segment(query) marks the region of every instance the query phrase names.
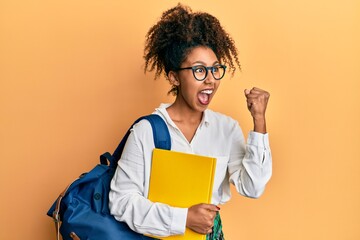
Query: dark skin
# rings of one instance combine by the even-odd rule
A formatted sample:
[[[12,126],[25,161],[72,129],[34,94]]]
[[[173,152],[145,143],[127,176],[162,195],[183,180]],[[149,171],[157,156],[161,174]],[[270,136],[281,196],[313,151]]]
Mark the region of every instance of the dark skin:
[[[211,74],[209,73],[204,81],[196,81],[193,76],[191,70],[187,71],[182,71],[178,72],[170,71],[168,77],[171,83],[179,88],[179,92],[173,104],[167,108],[170,117],[180,130],[190,144],[202,119],[203,113],[207,108],[208,104],[201,103],[199,99],[198,94],[205,89],[213,91],[209,96],[209,103],[220,84],[221,81],[215,80]],[[196,232],[203,234],[207,234],[211,233],[215,216],[220,209],[217,205],[201,203],[188,208],[188,212],[186,226]],[[255,87],[250,90],[244,90],[248,109],[250,111],[254,124],[254,131],[261,133],[266,133],[266,126],[265,113],[269,97],[269,93],[261,89]],[[200,63],[205,66],[211,66],[219,62],[215,54],[211,49],[204,47],[199,47],[192,49],[180,67],[194,66]]]
[[[255,87],[250,90],[245,89],[244,93],[247,101],[247,106],[252,116],[254,124],[254,131],[257,132],[265,134],[266,132],[266,125],[265,114],[267,106],[267,105],[270,95],[269,93],[261,89]]]

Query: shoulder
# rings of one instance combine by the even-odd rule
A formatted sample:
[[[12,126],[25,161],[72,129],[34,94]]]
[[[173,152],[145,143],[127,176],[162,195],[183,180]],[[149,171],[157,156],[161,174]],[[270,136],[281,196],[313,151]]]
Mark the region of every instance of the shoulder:
[[[131,130],[136,136],[140,138],[147,137],[151,137],[153,134],[153,130],[155,130],[163,127],[163,124],[159,122],[159,119],[156,119],[152,118],[151,121],[153,123],[150,123],[150,121],[146,119],[143,119],[138,122],[135,124],[133,126]],[[153,113],[153,115],[155,115],[159,116],[163,120],[166,125],[168,125],[167,121],[166,120],[161,114]]]
[[[131,132],[135,137],[137,139],[141,141],[141,142],[147,139],[152,136],[152,129],[151,125],[149,121],[145,119],[144,119],[142,120],[141,120],[132,126],[131,131]]]

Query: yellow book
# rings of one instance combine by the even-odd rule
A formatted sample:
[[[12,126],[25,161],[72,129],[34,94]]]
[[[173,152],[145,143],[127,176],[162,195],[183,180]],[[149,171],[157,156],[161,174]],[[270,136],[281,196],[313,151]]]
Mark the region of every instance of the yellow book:
[[[201,203],[210,203],[211,201],[216,163],[216,158],[207,157],[203,156],[178,152],[159,149],[154,149],[152,161],[148,199],[154,202],[159,202],[167,204],[171,206],[187,208],[193,205]],[[184,235],[176,235],[160,239],[173,240],[178,240],[182,239],[191,240],[205,240],[207,236],[195,232],[187,228]]]

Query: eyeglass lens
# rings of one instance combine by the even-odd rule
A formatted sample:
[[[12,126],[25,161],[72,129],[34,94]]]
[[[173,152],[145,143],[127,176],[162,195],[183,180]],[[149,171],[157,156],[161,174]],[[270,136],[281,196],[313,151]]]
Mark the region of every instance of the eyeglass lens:
[[[219,80],[224,76],[225,72],[225,68],[221,65],[216,65],[211,67],[207,67],[203,66],[200,65],[193,68],[194,77],[198,80],[200,81],[205,79],[207,77],[208,71],[209,69],[216,80]]]

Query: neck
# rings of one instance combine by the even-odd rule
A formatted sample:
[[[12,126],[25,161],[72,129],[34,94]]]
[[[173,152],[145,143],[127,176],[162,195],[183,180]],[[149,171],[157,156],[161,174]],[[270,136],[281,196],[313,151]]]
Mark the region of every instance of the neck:
[[[167,109],[169,115],[174,122],[185,122],[195,124],[199,124],[202,118],[204,112],[200,112],[195,110],[191,108],[186,104],[182,103],[177,98],[174,103],[168,108]]]

